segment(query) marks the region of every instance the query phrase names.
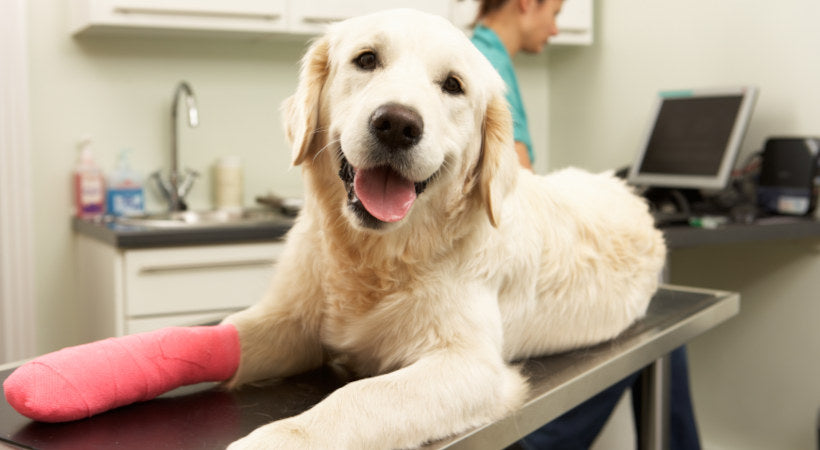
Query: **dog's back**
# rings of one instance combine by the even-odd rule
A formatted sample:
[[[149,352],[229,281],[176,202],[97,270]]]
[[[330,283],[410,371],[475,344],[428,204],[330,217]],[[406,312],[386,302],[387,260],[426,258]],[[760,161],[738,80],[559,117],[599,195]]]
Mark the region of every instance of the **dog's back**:
[[[576,169],[565,169],[543,177],[522,173],[517,191],[505,203],[505,218],[499,230],[501,236],[509,241],[502,247],[512,254],[499,268],[506,276],[499,297],[505,332],[505,358],[513,359],[594,344],[614,337],[643,315],[658,284],[666,253],[662,232],[655,229],[645,201],[633,194],[623,182],[608,174],[592,174]]]

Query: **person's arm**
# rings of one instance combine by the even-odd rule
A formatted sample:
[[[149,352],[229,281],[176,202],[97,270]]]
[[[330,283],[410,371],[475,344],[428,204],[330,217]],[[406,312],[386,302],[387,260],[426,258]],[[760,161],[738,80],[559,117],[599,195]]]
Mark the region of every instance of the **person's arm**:
[[[531,162],[529,158],[529,154],[527,146],[523,143],[519,141],[515,141],[515,148],[518,158],[520,165],[524,168],[532,172],[533,168]]]

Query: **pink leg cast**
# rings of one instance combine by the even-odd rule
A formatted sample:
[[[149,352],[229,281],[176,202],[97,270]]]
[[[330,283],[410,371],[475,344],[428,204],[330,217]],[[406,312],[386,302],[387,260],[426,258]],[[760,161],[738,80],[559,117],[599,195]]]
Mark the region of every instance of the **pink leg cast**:
[[[4,382],[3,386],[8,403],[24,416],[43,422],[62,422],[85,418],[104,411],[136,402],[148,400],[180,386],[209,381],[225,381],[234,374],[239,364],[240,348],[237,330],[233,325],[225,324],[220,326],[167,328],[151,332],[115,338],[63,349],[40,357],[21,366]]]

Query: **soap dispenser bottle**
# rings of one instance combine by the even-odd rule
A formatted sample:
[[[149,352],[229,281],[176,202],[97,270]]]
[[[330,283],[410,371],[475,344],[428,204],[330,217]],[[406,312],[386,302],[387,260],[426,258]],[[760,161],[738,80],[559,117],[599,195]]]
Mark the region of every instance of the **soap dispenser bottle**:
[[[107,193],[107,210],[109,214],[116,216],[133,215],[142,213],[144,209],[144,200],[143,181],[141,176],[131,168],[128,157],[131,149],[122,149],[118,155],[115,170],[110,174]]]
[[[84,138],[79,145],[79,158],[73,174],[73,183],[75,202],[75,215],[80,218],[86,219],[90,219],[102,216],[105,211],[105,182],[103,174],[96,163],[94,157],[91,147],[92,142],[90,138]]]

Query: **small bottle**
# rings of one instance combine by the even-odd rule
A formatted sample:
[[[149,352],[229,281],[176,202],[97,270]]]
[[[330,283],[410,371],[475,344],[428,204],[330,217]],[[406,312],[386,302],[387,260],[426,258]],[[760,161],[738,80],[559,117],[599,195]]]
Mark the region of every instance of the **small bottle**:
[[[105,182],[103,174],[95,162],[91,146],[92,142],[90,138],[85,138],[79,144],[80,152],[78,162],[75,168],[73,176],[73,183],[75,202],[75,215],[80,218],[86,219],[90,219],[102,216],[105,212]]]
[[[218,159],[215,167],[214,202],[217,209],[232,212],[238,212],[242,210],[243,187],[242,167],[240,156],[226,156]]]
[[[124,149],[119,152],[115,169],[110,175],[107,192],[107,209],[108,213],[115,216],[132,215],[141,214],[144,210],[144,200],[143,181],[141,175],[131,168],[128,157],[130,149]]]

